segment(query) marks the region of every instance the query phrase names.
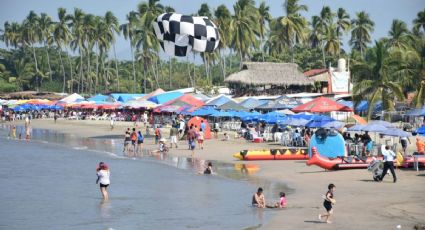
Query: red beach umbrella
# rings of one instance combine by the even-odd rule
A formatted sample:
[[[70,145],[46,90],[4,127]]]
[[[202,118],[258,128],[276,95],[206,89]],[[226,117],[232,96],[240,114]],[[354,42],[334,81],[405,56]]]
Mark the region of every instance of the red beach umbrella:
[[[323,113],[335,111],[341,111],[350,112],[354,111],[351,108],[344,105],[338,103],[328,98],[324,97],[319,97],[309,102],[302,105],[296,107],[292,109],[292,111],[297,112],[304,112],[319,113]]]

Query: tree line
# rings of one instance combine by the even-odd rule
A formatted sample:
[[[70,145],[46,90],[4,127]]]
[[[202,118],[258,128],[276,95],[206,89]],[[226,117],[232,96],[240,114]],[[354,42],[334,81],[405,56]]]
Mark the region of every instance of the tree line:
[[[239,0],[234,4],[232,13],[224,4],[212,10],[206,2],[193,15],[206,16],[214,21],[220,29],[220,45],[214,53],[197,53],[183,61],[172,57],[165,61],[159,57],[160,45],[153,32],[152,23],[160,13],[176,11],[171,7],[162,5],[159,0],[151,0],[138,4],[136,9],[127,14],[125,22],[120,23],[110,10],[101,16],[86,13],[76,7],[72,13],[63,8],[59,8],[57,14],[58,21],[54,21],[46,13],[36,14],[32,10],[22,22],[6,22],[0,32],[1,39],[8,49],[0,50],[0,91],[11,91],[37,89],[90,94],[110,92],[147,92],[158,87],[169,89],[181,87],[200,87],[206,89],[222,84],[226,76],[238,70],[243,61],[296,62],[302,71],[314,68],[326,68],[328,63],[335,63],[339,57],[350,59],[355,100],[368,99],[372,103],[383,99],[385,109],[393,109],[393,100],[404,100],[408,92],[416,91],[415,106],[423,106],[425,98],[425,10],[418,12],[411,29],[402,20],[394,19],[387,36],[376,41],[372,41],[371,36],[375,25],[368,13],[362,11],[350,16],[344,8],[338,8],[335,12],[328,6],[323,6],[320,12],[309,20],[302,15],[309,8],[295,0],[286,0],[282,6],[282,16],[272,18],[269,6],[263,1],[257,6],[254,0]],[[128,42],[132,59],[128,61],[116,59],[115,44],[117,36],[123,36]],[[352,51],[344,51],[342,38],[346,33],[351,35],[349,42]],[[193,60],[195,55],[200,55],[203,61],[202,65],[196,65]]]

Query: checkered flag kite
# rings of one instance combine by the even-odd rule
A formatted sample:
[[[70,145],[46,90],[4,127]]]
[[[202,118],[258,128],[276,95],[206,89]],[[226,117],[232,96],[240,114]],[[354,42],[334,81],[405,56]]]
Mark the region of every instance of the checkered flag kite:
[[[157,18],[153,23],[154,32],[156,36],[160,41],[161,46],[166,53],[172,56],[185,56],[192,50],[199,52],[213,52],[218,47],[219,41],[219,32],[216,25],[206,17],[196,17],[183,15],[175,13],[164,13],[157,17]]]

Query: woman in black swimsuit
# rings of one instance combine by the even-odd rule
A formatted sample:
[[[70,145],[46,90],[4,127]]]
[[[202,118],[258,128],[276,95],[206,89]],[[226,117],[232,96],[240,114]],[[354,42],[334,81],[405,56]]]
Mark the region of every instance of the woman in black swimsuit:
[[[319,214],[319,220],[323,220],[322,219],[324,216],[325,218],[326,223],[331,223],[331,221],[329,219],[330,217],[333,213],[333,209],[332,205],[335,204],[336,200],[334,198],[333,193],[335,190],[335,185],[333,184],[329,184],[328,186],[328,190],[324,198],[324,202],[323,205],[325,208],[327,212],[328,213],[323,214]]]

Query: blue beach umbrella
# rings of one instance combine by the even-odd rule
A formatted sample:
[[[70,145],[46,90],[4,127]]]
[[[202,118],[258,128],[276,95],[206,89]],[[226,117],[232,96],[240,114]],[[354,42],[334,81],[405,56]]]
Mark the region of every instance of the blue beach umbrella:
[[[367,124],[376,124],[381,125],[387,128],[395,128],[393,124],[389,122],[381,120],[375,120],[371,121]]]
[[[215,113],[211,114],[211,116],[216,117],[232,117],[232,114],[228,112],[222,111],[218,111]]]
[[[326,124],[330,122],[331,122],[336,120],[328,116],[320,115],[316,115],[312,117],[310,122],[306,124],[306,127],[313,128],[318,128],[322,127]]]
[[[354,132],[359,131],[363,131],[363,129],[365,125],[357,124],[353,126],[349,128],[348,127],[348,131],[352,131]]]
[[[27,110],[21,106],[15,106],[17,107],[13,108],[13,111],[16,112],[22,112]]]
[[[386,131],[388,128],[380,124],[369,123],[363,126],[362,131],[375,132],[380,133]]]
[[[420,135],[425,135],[425,126],[421,126],[423,127],[418,128],[415,132],[419,134]]]
[[[300,119],[310,120],[316,115],[305,112],[300,112],[302,113],[298,113],[290,116],[293,118]]]
[[[400,137],[408,137],[412,136],[411,133],[406,132],[400,129],[394,128],[390,128],[382,132],[381,133],[381,134],[389,136]]]
[[[310,121],[305,119],[301,119],[291,118],[291,117],[287,119],[280,123],[278,123],[282,125],[299,126],[304,126]]]
[[[339,129],[343,127],[344,125],[345,127],[345,123],[340,121],[331,121],[333,122],[329,122],[323,125],[322,127],[325,128],[334,128]]]

